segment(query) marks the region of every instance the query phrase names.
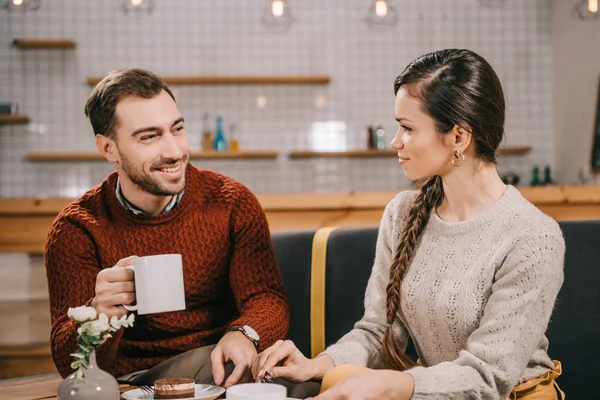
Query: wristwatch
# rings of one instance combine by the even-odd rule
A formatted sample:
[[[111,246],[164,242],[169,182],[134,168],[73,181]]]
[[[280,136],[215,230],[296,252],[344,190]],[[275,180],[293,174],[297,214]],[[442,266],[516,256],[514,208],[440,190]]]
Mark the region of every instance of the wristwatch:
[[[258,350],[260,342],[260,338],[257,332],[251,327],[247,325],[240,325],[236,326],[229,327],[229,331],[238,331],[244,334],[254,345],[257,350]]]

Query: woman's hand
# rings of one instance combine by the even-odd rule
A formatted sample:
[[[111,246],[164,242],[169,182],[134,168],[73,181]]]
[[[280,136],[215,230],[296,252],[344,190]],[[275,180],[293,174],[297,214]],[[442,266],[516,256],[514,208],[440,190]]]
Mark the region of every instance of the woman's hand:
[[[280,340],[260,354],[255,357],[252,368],[252,373],[255,379],[262,379],[266,371],[273,377],[279,377],[294,382],[304,382],[313,379],[320,379],[328,369],[333,368],[333,363],[329,357],[325,356],[318,357],[312,360],[305,357],[291,340],[282,341]]]
[[[402,372],[390,370],[366,370],[354,374],[343,380],[312,400],[410,400],[414,390],[414,381],[411,375]]]

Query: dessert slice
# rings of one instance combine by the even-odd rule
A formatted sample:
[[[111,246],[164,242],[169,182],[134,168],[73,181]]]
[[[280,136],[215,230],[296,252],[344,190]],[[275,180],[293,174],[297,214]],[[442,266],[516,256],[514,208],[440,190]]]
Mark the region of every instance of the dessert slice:
[[[154,381],[154,399],[176,399],[193,398],[195,394],[195,380],[188,378],[166,378]]]

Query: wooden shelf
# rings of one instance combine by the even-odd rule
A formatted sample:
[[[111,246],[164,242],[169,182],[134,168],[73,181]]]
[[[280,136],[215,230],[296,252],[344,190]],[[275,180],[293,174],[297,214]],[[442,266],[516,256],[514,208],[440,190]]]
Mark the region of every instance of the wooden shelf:
[[[279,156],[279,151],[269,150],[259,150],[253,151],[251,150],[243,151],[238,151],[212,152],[207,152],[193,153],[189,156],[193,159],[275,159]]]
[[[30,122],[29,117],[25,115],[15,114],[3,114],[1,115],[0,116],[0,125],[5,124],[25,124]]]
[[[181,85],[187,84],[192,85],[213,85],[236,84],[242,85],[263,84],[326,84],[330,82],[331,77],[327,75],[291,75],[289,76],[163,76],[162,79],[166,84]],[[87,77],[86,82],[90,85],[95,85],[103,79],[102,77]]]
[[[397,156],[397,151],[393,150],[359,150],[337,151],[326,151],[295,150],[289,153],[289,157],[295,159],[319,157],[336,158],[345,157],[362,158],[381,157],[386,157]]]
[[[521,155],[529,153],[532,149],[530,146],[510,146],[508,147],[504,147],[499,149],[497,153],[497,155]]]
[[[23,49],[63,49],[74,48],[76,45],[75,41],[68,39],[14,39],[12,44],[16,47]]]
[[[344,157],[357,158],[395,157],[397,157],[397,150],[385,149],[387,150],[354,150],[334,152],[313,151],[307,150],[297,150],[289,153],[289,157],[293,159],[300,159],[317,157],[334,158]],[[498,155],[514,155],[525,154],[531,151],[531,147],[525,146],[520,147],[506,147],[498,149]]]
[[[193,159],[276,159],[279,153],[278,151],[262,150],[252,151],[252,150],[245,151],[208,152],[191,153],[190,158]],[[105,161],[104,157],[98,153],[74,153],[28,153],[26,157],[27,161],[42,162],[54,162],[77,161]]]

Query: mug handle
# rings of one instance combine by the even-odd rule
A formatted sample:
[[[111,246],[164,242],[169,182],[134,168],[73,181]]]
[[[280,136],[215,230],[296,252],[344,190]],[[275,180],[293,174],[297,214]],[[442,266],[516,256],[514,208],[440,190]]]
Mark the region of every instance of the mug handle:
[[[138,309],[138,305],[126,305],[124,304],[123,306],[126,310],[131,311],[137,311]],[[130,270],[135,273],[135,266],[131,265],[130,266],[126,266],[125,268]]]

